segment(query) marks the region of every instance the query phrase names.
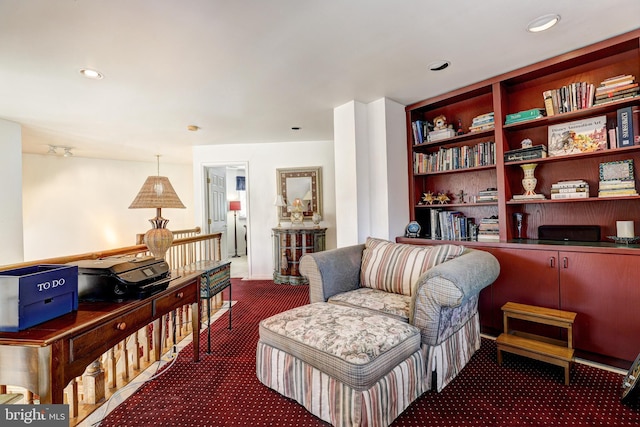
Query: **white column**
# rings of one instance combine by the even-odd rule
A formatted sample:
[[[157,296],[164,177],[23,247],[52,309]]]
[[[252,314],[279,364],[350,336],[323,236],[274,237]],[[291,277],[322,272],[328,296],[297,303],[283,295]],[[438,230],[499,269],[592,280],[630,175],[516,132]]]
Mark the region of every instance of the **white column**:
[[[0,248],[0,266],[24,261],[23,227],[22,212],[22,157],[21,126],[16,123],[0,119],[0,191],[2,195],[2,209],[0,209],[0,240],[2,244]],[[46,220],[46,212],[42,212],[43,220]]]
[[[383,98],[368,104],[352,101],[334,109],[334,141],[335,163],[337,247],[363,243],[368,235],[392,240],[403,232],[409,217],[408,206],[408,196],[406,136],[404,106],[388,99]]]

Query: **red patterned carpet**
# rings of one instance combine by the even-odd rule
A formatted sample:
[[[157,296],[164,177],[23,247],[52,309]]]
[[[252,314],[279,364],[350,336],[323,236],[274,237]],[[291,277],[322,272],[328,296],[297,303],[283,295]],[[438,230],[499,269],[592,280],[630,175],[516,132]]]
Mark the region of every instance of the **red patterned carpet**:
[[[170,370],[152,382],[148,383],[111,413],[102,423],[102,427],[157,426],[328,426],[296,403],[263,386],[255,376],[255,351],[258,338],[258,323],[263,318],[308,302],[308,290],[306,286],[275,285],[270,281],[244,281],[233,279],[233,330],[227,330],[226,315],[212,325],[212,354],[206,354],[206,334],[201,341],[201,363],[191,363],[192,345],[185,347]],[[622,375],[575,363],[571,376],[571,386],[565,386],[561,368],[505,353],[503,367],[497,367],[495,346],[492,340],[483,339],[481,349],[458,377],[440,393],[428,392],[411,405],[392,425],[397,427],[436,426],[623,426],[640,425],[640,405],[637,400],[630,406],[619,403]]]

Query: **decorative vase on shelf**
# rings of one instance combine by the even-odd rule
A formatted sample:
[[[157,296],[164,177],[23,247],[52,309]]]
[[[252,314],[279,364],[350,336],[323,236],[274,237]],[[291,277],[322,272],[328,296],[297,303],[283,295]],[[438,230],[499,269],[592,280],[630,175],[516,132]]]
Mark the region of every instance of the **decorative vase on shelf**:
[[[535,189],[537,184],[537,180],[534,175],[535,167],[536,169],[537,164],[533,163],[534,164],[526,164],[520,165],[524,172],[524,177],[522,180],[522,184],[525,191],[524,196],[536,196]]]
[[[543,199],[547,198],[544,195],[535,193],[535,189],[537,184],[537,180],[535,177],[534,172],[537,165],[536,163],[531,163],[529,164],[522,164],[521,167],[524,172],[524,176],[522,180],[522,185],[525,191],[524,195],[518,196],[514,196],[514,199]]]
[[[523,213],[518,212],[513,214],[513,215],[515,222],[516,229],[517,235],[517,239],[522,239],[524,222],[524,213]]]

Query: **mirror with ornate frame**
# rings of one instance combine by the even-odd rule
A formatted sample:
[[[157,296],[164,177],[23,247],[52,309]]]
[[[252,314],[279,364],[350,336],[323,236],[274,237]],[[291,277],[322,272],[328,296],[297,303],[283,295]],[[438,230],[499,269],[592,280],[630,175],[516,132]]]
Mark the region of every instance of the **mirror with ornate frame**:
[[[279,207],[278,214],[280,220],[290,220],[292,206],[297,198],[302,202],[302,212],[303,220],[311,220],[314,212],[322,216],[322,188],[321,167],[307,167],[305,168],[281,168],[277,169],[277,186],[279,193],[283,198],[286,206]]]

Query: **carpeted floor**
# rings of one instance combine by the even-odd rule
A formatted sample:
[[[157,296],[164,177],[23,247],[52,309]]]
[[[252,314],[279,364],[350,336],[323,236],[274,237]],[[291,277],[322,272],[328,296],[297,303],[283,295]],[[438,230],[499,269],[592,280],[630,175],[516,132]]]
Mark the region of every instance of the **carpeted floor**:
[[[233,309],[233,330],[227,330],[226,315],[212,325],[212,354],[206,354],[206,338],[201,340],[201,363],[191,363],[192,345],[186,346],[171,369],[154,381],[147,384],[110,414],[102,423],[102,427],[155,426],[328,426],[296,403],[263,386],[255,376],[255,351],[258,338],[258,323],[263,318],[308,302],[308,290],[306,286],[275,285],[270,281],[243,281],[233,278],[233,298],[237,301]],[[503,367],[497,367],[495,346],[492,340],[483,339],[481,349],[458,377],[440,393],[427,392],[409,407],[392,425],[397,426],[628,426],[640,424],[640,402],[627,407],[619,402],[622,375],[575,363],[571,376],[571,385],[565,387],[561,368],[505,353]]]

